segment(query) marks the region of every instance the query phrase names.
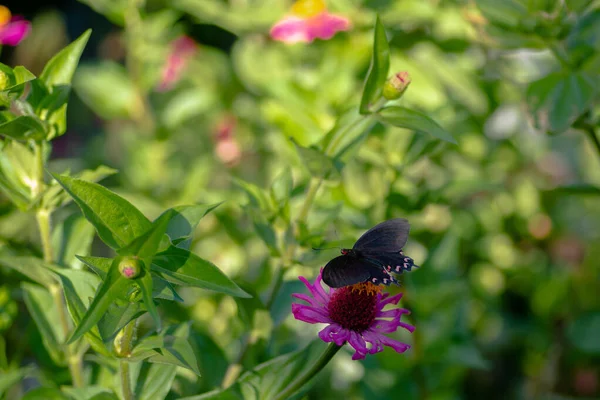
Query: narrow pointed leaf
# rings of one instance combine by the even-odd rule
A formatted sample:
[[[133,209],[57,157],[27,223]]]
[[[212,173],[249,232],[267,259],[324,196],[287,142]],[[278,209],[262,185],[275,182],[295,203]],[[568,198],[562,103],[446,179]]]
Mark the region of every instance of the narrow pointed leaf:
[[[171,247],[169,249],[156,255],[153,259],[151,267],[153,271],[166,280],[172,283],[199,287],[239,297],[249,297],[251,296],[240,288],[212,263],[199,257],[187,250]]]
[[[456,144],[457,143],[450,133],[445,130],[429,117],[419,112],[399,106],[389,106],[391,107],[386,107],[379,111],[378,116],[381,121],[397,127],[415,130],[415,131],[428,133],[435,137],[448,142]]]
[[[152,275],[153,285],[153,297],[173,301],[183,302],[183,300],[177,293],[173,287],[169,282],[158,276]],[[109,258],[86,256],[76,256],[79,260],[92,269],[101,279],[105,279],[106,275],[114,259]]]
[[[89,29],[80,36],[80,37],[56,54],[45,66],[39,77],[48,87],[56,85],[70,84],[74,73],[86,44],[91,34],[91,29]]]
[[[48,287],[56,282],[56,279],[50,269],[50,266],[40,259],[36,257],[28,256],[4,256],[0,258],[0,266],[2,266],[13,269],[18,272],[24,275],[33,281],[43,286]]]
[[[153,299],[153,281],[152,277],[150,273],[150,268],[146,266],[146,269],[141,277],[137,281],[141,290],[144,303],[147,309],[154,321],[156,325],[158,331],[160,332],[161,328],[161,322],[159,314],[156,306]]]
[[[89,308],[67,342],[72,343],[97,324],[104,315],[115,299],[127,293],[131,285],[132,287],[132,282],[126,278],[122,277],[118,269],[120,258],[116,258],[113,262],[106,276]]]
[[[377,16],[374,32],[373,54],[370,67],[367,76],[361,100],[360,109],[360,114],[368,114],[370,105],[375,101],[381,92],[389,71],[389,46],[385,30],[380,20],[379,16]]]
[[[175,215],[175,211],[171,209],[161,215],[157,220],[153,222],[152,227],[147,232],[133,240],[133,241],[123,248],[117,251],[121,256],[130,255],[134,255],[143,258],[154,256],[158,249],[162,239],[166,232],[172,217]]]
[[[151,222],[136,208],[126,200],[98,184],[77,179],[62,175],[52,175],[74,200],[81,209],[84,215],[96,229],[101,239],[109,246],[115,249],[123,247],[137,237],[147,232],[152,226]]]
[[[207,214],[222,204],[223,203],[216,203],[214,204],[204,204],[180,206],[173,208],[175,212],[170,221],[167,229],[167,233],[172,242],[184,238],[189,238],[201,219]],[[183,247],[178,244],[177,247]]]

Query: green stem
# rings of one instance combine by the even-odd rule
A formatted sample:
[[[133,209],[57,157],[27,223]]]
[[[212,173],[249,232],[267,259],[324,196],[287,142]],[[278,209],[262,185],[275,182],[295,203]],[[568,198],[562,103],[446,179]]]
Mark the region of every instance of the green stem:
[[[133,348],[133,339],[135,334],[136,320],[132,320],[123,328],[118,351],[122,357],[129,357]],[[132,390],[130,376],[130,366],[129,362],[125,360],[120,360],[120,376],[124,400],[134,400],[134,394]]]
[[[46,263],[54,263],[54,253],[51,241],[51,218],[52,210],[44,208],[38,208],[36,212],[36,219],[42,245],[43,254],[43,258]],[[84,386],[82,358],[76,351],[76,344],[64,345],[64,352],[68,365],[72,381],[73,387],[80,387]],[[35,161],[35,168],[34,183],[32,187],[32,194],[36,197],[40,195],[45,189],[44,176],[44,144],[41,142],[34,142],[33,145]],[[69,319],[67,315],[65,303],[61,287],[57,282],[48,288],[52,296],[55,307],[58,313],[60,325],[66,339],[70,330]]]
[[[291,396],[305,385],[326,366],[336,353],[340,350],[342,346],[339,346],[334,343],[330,343],[323,354],[321,356],[310,369],[290,383],[287,387],[276,396],[273,400],[285,400],[291,397]]]
[[[51,241],[51,221],[50,223],[51,211],[44,209],[39,209],[36,213],[36,218],[40,235],[44,257],[44,261],[48,263],[52,263],[54,258],[52,246]]]

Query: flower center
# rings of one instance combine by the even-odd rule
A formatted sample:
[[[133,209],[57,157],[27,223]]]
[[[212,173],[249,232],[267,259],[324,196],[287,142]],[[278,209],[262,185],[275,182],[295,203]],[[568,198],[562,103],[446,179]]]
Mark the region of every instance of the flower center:
[[[0,26],[2,26],[8,23],[10,20],[12,16],[10,10],[6,7],[2,5],[0,5]]]
[[[323,0],[297,0],[291,8],[291,13],[301,18],[309,18],[317,15],[326,10],[325,4]]]
[[[340,288],[332,294],[328,307],[329,316],[334,322],[347,329],[360,333],[368,329],[373,323],[376,317],[377,295],[381,288],[368,282]]]

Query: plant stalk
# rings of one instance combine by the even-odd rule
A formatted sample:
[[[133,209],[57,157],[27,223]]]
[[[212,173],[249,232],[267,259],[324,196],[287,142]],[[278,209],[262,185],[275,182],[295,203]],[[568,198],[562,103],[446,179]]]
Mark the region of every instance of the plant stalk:
[[[39,207],[36,212],[36,219],[42,245],[43,254],[43,258],[46,263],[54,263],[54,254],[51,241],[51,218],[52,210]],[[82,368],[83,368],[81,356],[75,350],[76,343],[69,345],[64,345],[64,352],[68,365],[72,381],[73,387],[80,387],[84,386],[84,382]],[[44,157],[43,144],[35,141],[33,145],[35,160],[35,182],[32,188],[32,194],[36,197],[40,195],[45,190],[44,175]],[[69,319],[67,315],[65,303],[61,287],[58,283],[53,283],[48,289],[52,295],[53,301],[58,313],[60,325],[63,331],[65,338],[68,336],[70,329]]]
[[[321,356],[310,369],[291,382],[287,387],[274,398],[274,400],[285,400],[289,398],[306,384],[326,366],[336,353],[340,350],[342,346],[339,346],[334,343],[330,343],[324,352]]]
[[[123,328],[120,343],[119,353],[123,357],[129,357],[133,348],[133,339],[135,334],[136,320],[132,320]],[[130,376],[130,365],[128,361],[122,360],[120,362],[120,375],[123,397],[124,400],[134,400],[134,394],[132,390]]]

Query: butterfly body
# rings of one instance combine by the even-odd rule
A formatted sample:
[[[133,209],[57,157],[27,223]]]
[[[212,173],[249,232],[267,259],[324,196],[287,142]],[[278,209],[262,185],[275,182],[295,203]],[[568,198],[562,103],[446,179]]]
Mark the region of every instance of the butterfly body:
[[[410,271],[415,264],[411,258],[404,255],[402,248],[407,241],[409,230],[408,220],[398,218],[386,221],[379,224],[372,228],[359,238],[352,249],[341,249],[341,255],[330,261],[323,270],[323,281],[330,287],[337,288],[368,281],[374,284],[390,285],[392,283],[399,284],[392,273],[399,274],[405,271]]]

